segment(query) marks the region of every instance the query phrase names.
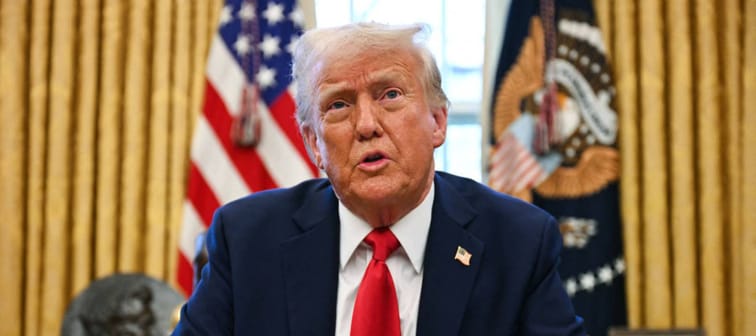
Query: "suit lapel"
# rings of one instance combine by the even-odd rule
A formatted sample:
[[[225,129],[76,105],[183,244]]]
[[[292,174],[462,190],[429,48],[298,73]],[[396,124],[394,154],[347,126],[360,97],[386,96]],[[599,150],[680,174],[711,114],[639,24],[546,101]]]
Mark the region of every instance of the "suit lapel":
[[[281,245],[290,335],[333,335],[335,331],[337,287],[338,286],[339,236],[338,202],[330,186],[330,184],[316,192],[292,217],[303,232],[285,241]]]
[[[424,272],[418,319],[417,335],[458,334],[471,290],[482,259],[484,244],[464,228],[476,217],[476,212],[462,196],[441,177],[437,173],[435,181],[436,189],[424,264]],[[459,245],[472,254],[469,267],[454,259],[455,254]]]

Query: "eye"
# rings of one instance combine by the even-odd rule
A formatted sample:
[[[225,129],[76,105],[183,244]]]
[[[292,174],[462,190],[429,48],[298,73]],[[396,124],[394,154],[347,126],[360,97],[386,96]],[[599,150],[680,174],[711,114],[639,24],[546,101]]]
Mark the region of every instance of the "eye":
[[[391,89],[387,91],[384,96],[388,99],[395,99],[400,97],[402,92],[396,89]]]
[[[328,110],[339,109],[341,109],[347,107],[347,105],[345,102],[341,101],[337,101],[332,103],[328,106]]]

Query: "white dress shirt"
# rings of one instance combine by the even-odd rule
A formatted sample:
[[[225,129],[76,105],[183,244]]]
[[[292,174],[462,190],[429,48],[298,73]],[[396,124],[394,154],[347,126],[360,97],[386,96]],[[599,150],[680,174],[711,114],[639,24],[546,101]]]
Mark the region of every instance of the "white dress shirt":
[[[397,294],[402,336],[416,335],[418,312],[423,274],[423,260],[431,217],[434,194],[434,184],[422,203],[389,228],[400,243],[400,247],[386,259],[386,263],[393,279]],[[339,201],[340,237],[340,264],[337,303],[336,336],[348,336],[350,332],[353,309],[359,286],[369,262],[372,258],[372,248],[362,241],[373,229],[368,223],[354,214]]]

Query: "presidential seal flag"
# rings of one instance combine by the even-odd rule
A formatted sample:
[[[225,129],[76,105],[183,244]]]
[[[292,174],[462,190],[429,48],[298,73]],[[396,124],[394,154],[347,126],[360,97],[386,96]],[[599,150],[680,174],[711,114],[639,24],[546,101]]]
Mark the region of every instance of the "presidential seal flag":
[[[303,29],[305,14],[295,0],[226,0],[221,10],[217,31],[211,44],[207,62],[205,99],[203,108],[194,133],[191,148],[187,190],[182,227],[179,239],[178,283],[186,294],[190,294],[193,286],[193,272],[192,261],[195,254],[195,239],[210,226],[215,209],[225,203],[250,193],[277,187],[287,187],[318,175],[318,170],[309,159],[295,121],[295,106],[291,76],[292,50]]]
[[[564,247],[559,272],[578,314],[584,318],[588,333],[592,335],[606,335],[610,326],[625,325],[624,267],[618,194],[619,160],[617,145],[617,126],[616,93],[601,32],[597,26],[591,1],[586,0],[512,0],[497,70],[490,121],[489,185],[495,189],[534,203],[552,214],[559,222]]]

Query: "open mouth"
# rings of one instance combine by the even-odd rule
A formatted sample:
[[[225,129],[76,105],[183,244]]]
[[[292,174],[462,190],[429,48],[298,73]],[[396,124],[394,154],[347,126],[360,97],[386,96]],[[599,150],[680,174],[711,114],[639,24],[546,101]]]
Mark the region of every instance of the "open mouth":
[[[370,163],[378,161],[384,158],[384,156],[383,155],[379,153],[374,153],[376,154],[372,154],[365,157],[363,161],[365,163]]]

